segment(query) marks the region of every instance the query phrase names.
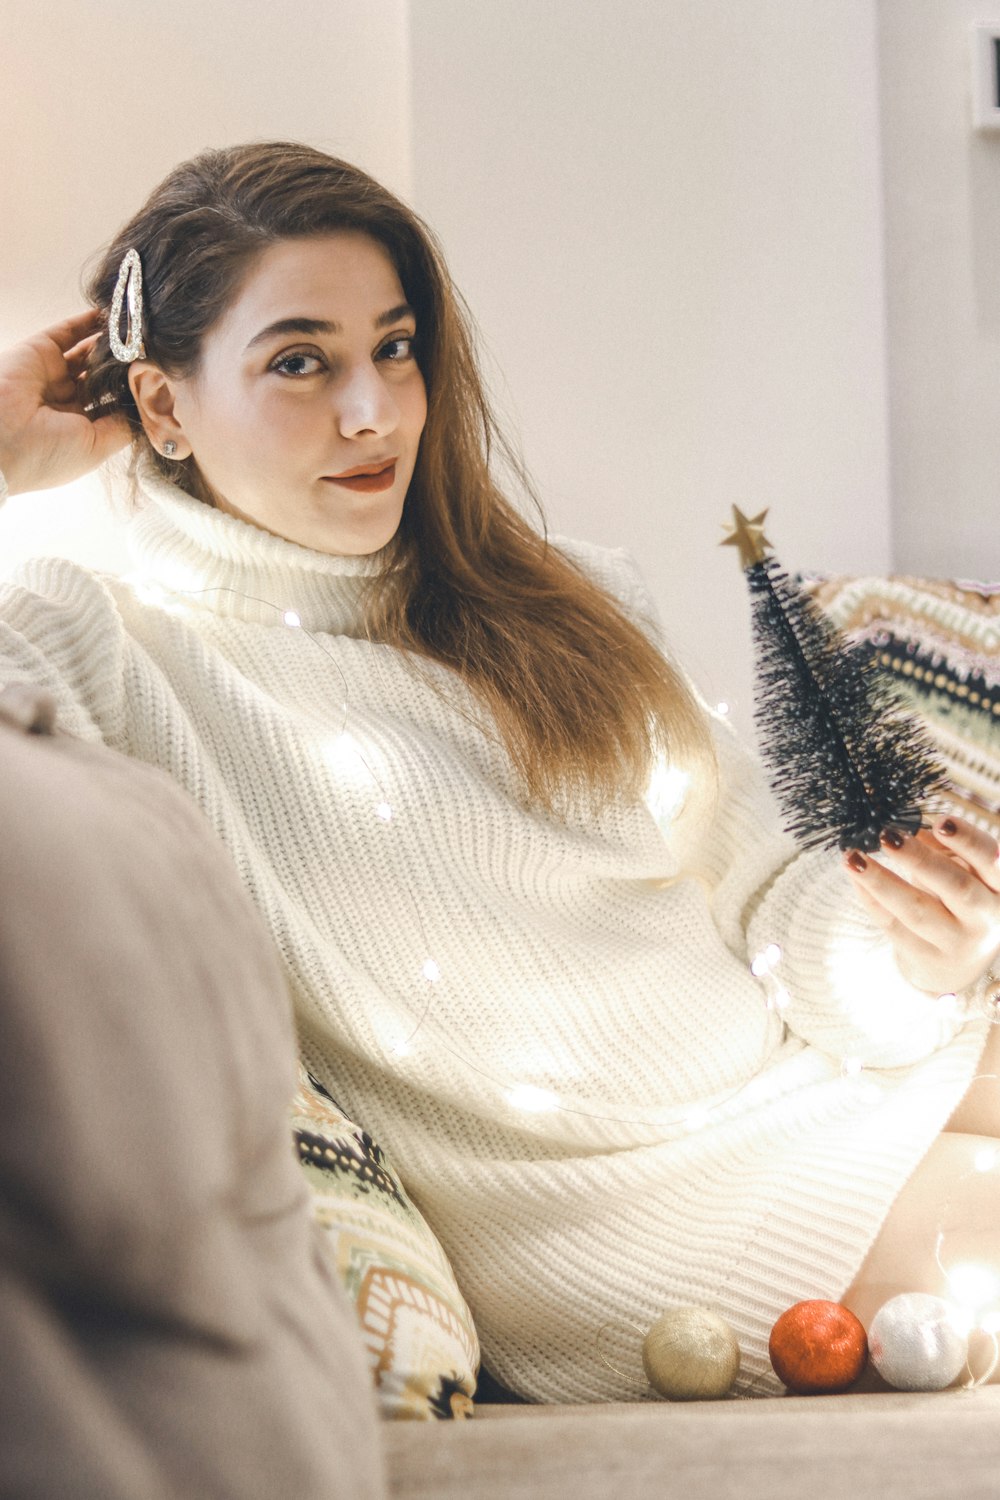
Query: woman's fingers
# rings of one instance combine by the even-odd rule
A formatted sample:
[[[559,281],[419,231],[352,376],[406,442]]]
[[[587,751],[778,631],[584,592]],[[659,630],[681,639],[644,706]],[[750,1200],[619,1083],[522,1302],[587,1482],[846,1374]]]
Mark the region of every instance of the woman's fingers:
[[[949,853],[966,863],[990,890],[1000,893],[1000,845],[995,838],[966,820],[954,814],[938,820],[933,829],[934,836]]]
[[[65,362],[68,369],[77,373],[85,370],[91,353],[99,340],[100,334],[95,333],[75,344],[65,355]]]
[[[956,969],[951,956],[905,925],[877,900],[870,887],[860,879],[853,882],[859,897],[869,913],[874,924],[883,931],[892,944],[899,969],[905,978],[917,988],[930,993],[945,994],[961,988],[975,976],[975,971],[970,967]]]
[[[71,318],[51,327],[27,342],[34,348],[41,363],[42,379],[42,391],[45,398],[61,399],[56,393],[65,383],[68,377],[74,377],[83,369],[100,333],[101,315],[88,313]]]
[[[877,859],[851,851],[844,860],[856,889],[876,924],[890,937],[901,971],[919,988],[942,993],[963,988],[977,979],[1000,949],[1000,865],[996,840],[962,819],[942,818],[939,828],[910,839],[889,834]]]
[[[967,841],[954,854],[942,844],[918,838],[902,838],[897,846],[885,840],[880,859],[890,872],[902,881],[934,896],[957,918],[963,921],[988,917],[995,918],[1000,912],[997,888],[984,882],[974,856],[985,865],[989,857],[989,845],[996,849],[995,840],[975,829],[981,839]]]
[[[90,424],[93,434],[95,463],[102,463],[125,446],[131,440],[131,428],[126,418],[120,414],[109,414],[97,418]]]
[[[130,426],[121,415],[103,411],[92,423],[87,408],[86,368],[104,322],[100,313],[90,310],[68,317],[0,354],[0,463],[12,494],[55,487],[81,477],[129,442]]]
[[[943,951],[954,941],[959,925],[954,914],[941,898],[940,893],[916,884],[870,857],[853,854],[847,858],[847,866],[854,876],[856,886],[870,902],[875,902],[885,918],[878,925],[897,924]],[[964,878],[971,881],[975,877],[965,874]],[[912,872],[914,862],[911,858],[909,864]]]
[[[44,330],[42,336],[51,340],[64,355],[84,340],[94,335],[98,330],[104,319],[104,315],[98,309],[89,309],[84,312],[70,316]]]

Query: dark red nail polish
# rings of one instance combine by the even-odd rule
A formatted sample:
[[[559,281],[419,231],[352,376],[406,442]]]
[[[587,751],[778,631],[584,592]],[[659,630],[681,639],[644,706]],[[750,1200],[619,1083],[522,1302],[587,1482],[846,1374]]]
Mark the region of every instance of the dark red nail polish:
[[[902,849],[904,842],[904,838],[897,830],[890,828],[883,831],[881,835],[881,841],[884,846],[897,850]]]
[[[943,821],[939,826],[939,831],[943,833],[947,836],[954,836],[958,831],[957,824],[950,818]]]
[[[853,850],[847,857],[847,862],[851,869],[858,873],[863,873],[867,868],[867,862],[860,852]]]

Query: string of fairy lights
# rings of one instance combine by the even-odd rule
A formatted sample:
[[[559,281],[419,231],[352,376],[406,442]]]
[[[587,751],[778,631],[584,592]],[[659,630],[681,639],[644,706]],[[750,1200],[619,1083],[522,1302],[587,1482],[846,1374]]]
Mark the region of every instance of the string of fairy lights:
[[[955,1380],[967,1359],[969,1330],[976,1325],[992,1335],[994,1356],[985,1380],[1000,1362],[996,1331],[1000,1328],[1000,1279],[985,1265],[971,1264],[945,1273],[951,1301],[914,1295],[893,1298],[878,1311],[867,1334],[849,1310],[830,1303],[801,1303],[783,1313],[772,1329],[769,1350],[774,1371],[793,1390],[841,1389],[859,1376],[870,1351],[877,1367],[889,1383],[912,1389],[936,1389]],[[728,1394],[736,1377],[741,1356],[732,1331],[710,1309],[669,1308],[643,1338],[643,1363],[646,1379],[668,1398]],[[130,249],[123,258],[112,302],[109,330],[112,352],[126,363],[142,354],[142,264],[136,250]],[[399,1062],[409,1055],[421,1031],[434,1025],[433,1000],[442,976],[439,964],[427,951],[426,927],[411,885],[405,885],[425,950],[420,972],[426,993],[408,1033],[397,1037],[389,1049]],[[781,1023],[792,1001],[780,978],[781,952],[771,943],[751,959],[750,971],[762,988],[767,1008]],[[509,1105],[520,1110],[573,1110],[553,1092],[494,1078],[470,1058],[461,1061],[503,1089]],[[345,740],[349,714],[347,682],[339,662],[293,610],[256,598],[255,603],[275,611],[286,628],[302,631],[333,663],[344,687],[339,738]],[[384,824],[392,824],[397,813],[369,759],[355,742],[351,747],[374,788],[373,814]],[[869,1087],[859,1058],[843,1058],[840,1072],[847,1085]],[[158,602],[164,607],[171,592],[192,602],[211,593],[241,594],[233,588],[199,588],[161,592]],[[697,1130],[711,1123],[713,1109],[689,1111],[680,1128]],[[1000,1021],[1000,995],[995,993],[982,1001],[990,1021]],[[735,513],[747,534],[763,522],[763,514],[749,520]],[[987,1161],[985,1150],[973,1170],[995,1170],[996,1153]],[[127,295],[127,344],[120,339],[121,311]],[[137,590],[147,597],[162,586],[149,579]],[[934,1250],[942,1271],[942,1234]],[[439,1043],[458,1056],[450,1040],[438,1036]],[[957,997],[945,995],[940,1003],[958,1005]],[[738,528],[729,542],[744,542]]]
[[[710,1123],[713,1113],[731,1103],[752,1086],[755,1077],[713,1100],[711,1108],[685,1106],[676,1112],[653,1119],[583,1108],[560,1098],[554,1091],[514,1078],[502,1078],[458,1047],[450,1030],[435,1025],[434,1004],[445,978],[438,960],[430,954],[422,907],[404,874],[401,882],[425,951],[418,970],[423,990],[410,1010],[408,1027],[383,1046],[389,1058],[398,1063],[411,1055],[420,1032],[433,1027],[436,1044],[471,1071],[494,1086],[512,1109],[526,1113],[559,1112],[605,1124],[642,1127],[664,1133],[690,1134]],[[341,683],[342,695],[336,725],[324,727],[336,745],[362,768],[371,785],[372,814],[384,825],[397,822],[397,809],[386,786],[355,734],[347,734],[350,715],[348,684],[341,665],[317,633],[303,625],[299,612],[229,586],[170,587],[137,574],[125,578],[145,603],[177,613],[204,603],[207,596],[227,594],[272,611],[285,627],[304,636],[331,662]],[[774,978],[781,953],[776,944],[771,944],[754,959],[750,970],[762,985],[765,1009],[781,1019],[790,999],[787,990]],[[660,776],[660,809],[680,806],[683,790],[674,780]],[[771,1034],[764,1034],[760,1066],[771,1052]],[[857,1078],[861,1070],[850,1062],[843,1071],[845,1077]]]
[[[887,1382],[905,1389],[937,1389],[956,1380],[961,1368],[968,1371],[968,1387],[989,1381],[1000,1363],[1000,1277],[990,1267],[969,1260],[948,1268],[942,1257],[947,1233],[942,1224],[933,1252],[949,1295],[916,1308],[885,1305],[879,1360],[863,1329],[854,1339],[856,1380],[868,1356]],[[702,1106],[690,1106],[655,1121],[577,1107],[549,1089],[498,1075],[456,1046],[453,1034],[436,1025],[435,1002],[445,975],[430,952],[420,903],[405,876],[402,883],[424,950],[418,970],[421,988],[405,1026],[384,1048],[396,1065],[410,1056],[422,1032],[433,1030],[435,1044],[496,1089],[511,1109],[525,1113],[560,1112],[600,1122],[655,1129],[661,1136],[689,1134],[706,1128],[753,1086],[758,1068],[747,1082]],[[739,1364],[734,1337],[721,1318],[703,1309],[668,1309],[650,1330],[627,1325],[642,1337],[642,1376],[628,1374],[606,1356],[601,1343],[611,1324],[597,1330],[594,1356],[626,1382],[649,1387],[672,1400],[731,1395]],[[142,574],[125,578],[143,602],[175,614],[208,607],[208,597],[229,594],[271,611],[284,627],[305,636],[333,665],[341,683],[342,697],[333,736],[339,751],[352,757],[370,781],[372,814],[383,826],[398,823],[398,808],[356,735],[347,733],[350,716],[348,683],[340,663],[318,634],[303,625],[299,612],[229,586],[170,587]],[[781,975],[781,947],[770,942],[750,959],[749,971],[760,987],[764,1008],[782,1027],[793,1002]],[[834,1377],[796,1383],[795,1361],[774,1348],[795,1338],[780,1318],[772,1333],[771,1364],[792,1390],[844,1390],[841,1367]],[[822,1364],[816,1332],[824,1317],[837,1326],[828,1343],[842,1351],[845,1337],[838,1303],[799,1303],[784,1319],[800,1309],[822,1309],[805,1319],[813,1373]],[[858,1057],[846,1056],[840,1061],[841,1080],[873,1103],[883,1092]],[[969,1359],[969,1337],[978,1331],[993,1342],[985,1370],[973,1376]],[[971,1175],[1000,1170],[1000,1148],[984,1147],[976,1155]],[[660,810],[681,807],[684,788],[673,781],[660,786]],[[992,1024],[1000,1024],[1000,994],[993,988],[980,996],[981,1011]],[[945,1015],[958,1016],[963,1008],[959,997],[948,992],[937,999]],[[772,1051],[772,1028],[764,1032],[761,1067]],[[760,1377],[744,1371],[743,1384],[752,1392]],[[926,1350],[938,1351],[927,1368]],[[958,1184],[941,1212],[946,1216]],[[720,703],[715,711],[724,716],[729,706]],[[878,1316],[869,1332],[874,1339]]]

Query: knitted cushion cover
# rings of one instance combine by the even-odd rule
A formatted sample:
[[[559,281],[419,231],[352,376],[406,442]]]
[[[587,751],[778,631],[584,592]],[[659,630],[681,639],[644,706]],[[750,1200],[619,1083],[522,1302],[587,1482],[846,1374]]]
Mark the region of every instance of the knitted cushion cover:
[[[943,803],[1000,838],[1000,585],[899,576],[839,577],[806,579],[805,586],[832,621],[862,647],[880,672],[885,673],[907,707],[918,716],[945,770],[948,784]]]
[[[383,1416],[418,1419],[471,1417],[480,1353],[472,1318],[442,1247],[421,1214],[409,1199],[384,1152],[363,1129],[349,1119],[326,1090],[300,1064],[298,1089],[293,1106],[293,1128],[301,1163],[314,1194],[314,1214],[323,1228],[343,1286],[354,1302]]]

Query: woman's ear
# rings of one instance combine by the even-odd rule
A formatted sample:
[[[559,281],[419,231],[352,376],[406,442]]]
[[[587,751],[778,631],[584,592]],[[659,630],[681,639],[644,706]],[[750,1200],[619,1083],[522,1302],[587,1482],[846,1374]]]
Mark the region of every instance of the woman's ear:
[[[147,436],[157,451],[174,460],[188,459],[192,452],[191,444],[186,438],[175,412],[175,383],[155,365],[146,360],[136,360],[130,365],[128,373],[129,385]]]

